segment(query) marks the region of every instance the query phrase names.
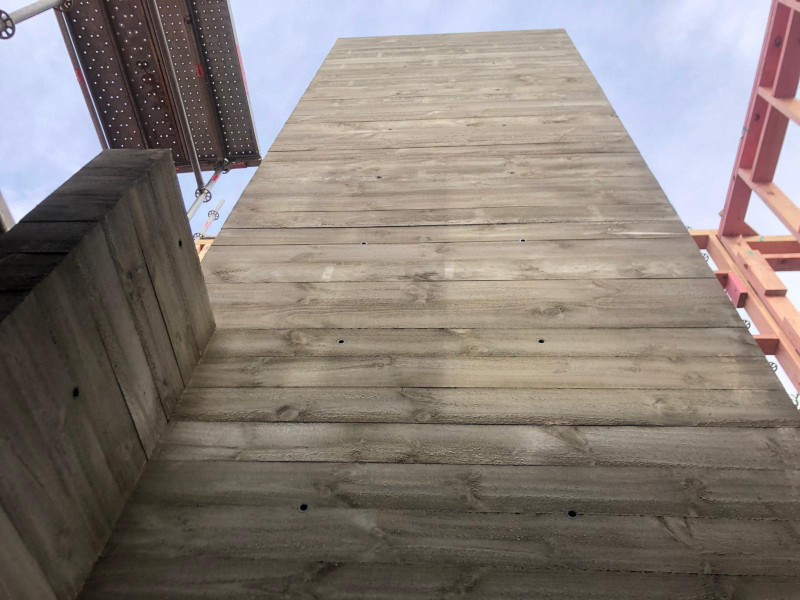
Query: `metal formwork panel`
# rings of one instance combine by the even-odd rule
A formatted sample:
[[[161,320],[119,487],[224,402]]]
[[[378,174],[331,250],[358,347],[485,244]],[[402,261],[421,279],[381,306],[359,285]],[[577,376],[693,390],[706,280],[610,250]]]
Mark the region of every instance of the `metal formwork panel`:
[[[178,171],[190,171],[192,139],[202,169],[214,169],[226,158],[229,162],[227,168],[254,166],[260,163],[260,155],[228,0],[157,0],[158,15],[154,15],[147,2],[140,0],[75,0],[71,9],[58,17],[102,145],[112,148],[170,148]],[[179,88],[179,94],[169,86],[166,61],[172,59]],[[170,55],[159,45],[155,20],[160,17]],[[182,101],[191,131],[185,131],[178,114]]]

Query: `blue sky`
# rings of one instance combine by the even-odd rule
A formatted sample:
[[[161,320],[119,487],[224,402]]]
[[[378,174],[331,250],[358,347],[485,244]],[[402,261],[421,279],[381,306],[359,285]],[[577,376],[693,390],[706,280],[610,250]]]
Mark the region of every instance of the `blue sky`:
[[[713,228],[724,199],[769,11],[769,0],[639,0],[479,1],[298,1],[232,0],[232,4],[262,150],[267,150],[337,37],[520,29],[565,28],[599,81],[643,155],[687,226]],[[0,153],[0,189],[18,219],[100,150],[99,146],[52,13],[22,23],[14,39],[0,43],[4,93],[0,97],[4,128]],[[227,202],[212,233],[218,229],[254,171],[249,169],[224,176],[213,194]],[[797,164],[798,153],[785,153],[776,181],[798,199],[800,195],[786,180],[787,163]],[[781,233],[766,210],[751,212],[750,221]],[[181,176],[187,199],[191,196],[193,177]],[[5,0],[3,9],[11,10],[29,1]],[[196,230],[202,225],[206,211],[202,208],[192,222]]]
[[[303,1],[231,0],[262,152],[266,152],[337,37],[554,28],[566,29],[686,225],[696,228],[715,228],[724,201],[769,12],[770,0],[553,0],[503,1],[397,0]],[[0,98],[3,132],[0,148],[0,187],[17,220],[98,152],[100,148],[53,15],[46,14],[21,24],[14,39],[0,42],[3,88]],[[775,180],[790,196],[800,200],[800,180],[795,171],[800,158],[800,132],[792,125]],[[209,232],[216,233],[254,172],[250,169],[226,174],[214,190],[215,199],[226,198],[221,218]],[[786,232],[760,201],[753,201],[747,220],[764,234]],[[193,198],[193,176],[180,176],[186,199]],[[9,12],[31,0],[3,0],[3,8]],[[800,277],[792,276],[790,297],[800,294]],[[196,231],[203,224],[206,209],[201,209],[191,224]]]

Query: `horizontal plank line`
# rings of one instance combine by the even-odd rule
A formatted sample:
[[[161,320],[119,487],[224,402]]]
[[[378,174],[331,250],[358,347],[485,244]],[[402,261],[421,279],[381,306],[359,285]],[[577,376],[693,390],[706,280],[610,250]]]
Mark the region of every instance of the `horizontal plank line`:
[[[297,246],[319,245],[319,241],[299,242],[283,242],[279,244],[233,243],[226,243],[227,239],[216,239],[213,244],[218,247],[240,247],[245,248],[270,246],[274,245]],[[643,239],[647,240],[683,237],[685,233],[666,233],[650,236],[639,236],[629,239]],[[535,243],[541,241],[576,241],[588,239],[627,239],[623,237],[615,237],[611,238],[555,238],[551,240],[539,239],[531,239],[527,243]],[[226,229],[249,230],[254,231],[263,230],[285,230],[300,229],[281,227],[277,228],[245,227],[226,227]],[[507,243],[509,240],[489,240],[471,239],[467,243]],[[467,240],[437,240],[435,244],[455,244],[467,242]],[[397,242],[385,241],[370,241],[368,245],[388,245],[397,244]],[[359,242],[338,242],[326,241],[325,245],[351,245]],[[319,230],[330,229],[343,229],[349,227],[318,227]],[[464,225],[474,227],[483,227],[477,223],[476,225]],[[370,226],[357,226],[354,228],[370,228]],[[420,225],[423,226],[434,227],[437,225]],[[413,226],[398,226],[402,227],[415,227]],[[399,227],[397,226],[384,226],[388,227]]]
[[[669,328],[677,330],[692,329],[697,329],[698,325],[693,324],[666,326],[661,324],[627,325],[623,324],[619,326],[592,326],[580,327],[587,330],[606,329],[618,330],[639,329],[644,330]],[[219,329],[235,331],[248,331],[259,330],[272,331],[285,329],[287,325],[270,327],[257,323],[245,326],[231,325],[220,326]],[[405,327],[391,326],[393,327],[378,328],[386,331],[407,329],[414,330],[436,330],[448,327],[436,325],[429,327],[419,327],[415,326]],[[323,331],[341,328],[336,326],[324,325],[316,326],[310,325],[298,325],[297,328],[319,331]],[[479,325],[480,326],[470,325],[463,328],[473,330],[484,330],[495,331],[495,327]],[[727,328],[736,328],[739,327],[721,323],[709,326],[714,329]],[[344,328],[358,330],[369,329],[377,329],[373,324],[364,327],[350,326]],[[569,326],[564,329],[573,329],[577,326]],[[463,327],[450,327],[448,328],[462,328]]]
[[[158,458],[166,460],[234,459],[239,461],[397,463],[493,465],[680,467],[771,470],[796,469],[800,463],[800,427],[756,428],[734,427],[544,426],[418,424],[372,424],[368,426],[346,423],[278,423],[174,421],[157,449]]]
[[[538,144],[525,144],[516,143],[512,144],[490,144],[462,146],[434,146],[394,148],[390,150],[422,150],[427,151],[431,154],[444,154],[438,151],[449,148],[465,148],[469,149],[478,148],[517,146],[518,147],[534,146]],[[324,162],[328,164],[326,158],[330,157],[323,150],[313,149],[283,150],[271,150],[264,156],[262,164],[280,164],[284,162],[280,160],[270,160],[270,153],[276,153],[280,155],[292,153],[317,154],[321,157],[318,161],[307,161],[311,162]],[[627,151],[616,149],[610,151],[589,149],[583,151],[576,151],[560,154],[556,156],[580,155],[623,156],[641,157],[640,153],[634,150]],[[354,148],[347,151],[360,153],[368,157],[374,158],[375,151],[381,148]],[[491,155],[491,157],[500,158],[512,155],[517,155],[517,153]],[[532,159],[543,158],[552,158],[545,155],[532,155]],[[335,156],[330,164],[337,164]],[[296,160],[290,162],[296,165]]]
[[[594,353],[534,354],[496,354],[486,355],[464,354],[430,354],[394,353],[385,351],[367,356],[361,353],[353,354],[334,352],[327,354],[296,354],[264,353],[252,354],[216,353],[203,362],[201,366],[212,364],[214,359],[248,360],[271,359],[284,361],[310,359],[314,358],[336,360],[371,358],[378,361],[395,357],[441,358],[446,360],[469,359],[475,361],[494,359],[549,359],[553,360],[586,359],[634,359],[638,357],[657,358],[667,361],[672,357],[663,355],[601,354]],[[710,354],[688,354],[677,357],[683,360],[732,358],[757,359],[752,353],[732,355]],[[621,386],[613,386],[599,389],[665,390],[686,388]],[[482,389],[502,389],[509,386],[451,386],[440,387],[457,389],[475,387]],[[424,388],[440,386],[389,385],[380,387]],[[771,388],[745,388],[735,387],[733,388],[699,388],[703,389],[783,389],[779,387]],[[577,386],[557,389],[596,389],[591,386]],[[241,387],[284,387],[279,385],[250,386],[246,385]],[[192,387],[230,387],[222,386],[192,385]],[[534,386],[520,389],[541,389]],[[300,386],[291,387],[317,387],[317,386]]]
[[[280,391],[293,390],[346,389],[353,388],[361,390],[424,390],[451,391],[480,390],[488,393],[499,390],[513,390],[519,392],[567,392],[574,391],[583,392],[599,390],[610,391],[631,391],[647,393],[670,392],[680,392],[684,393],[705,391],[718,392],[783,392],[784,388],[777,384],[773,387],[738,388],[706,388],[641,387],[621,386],[599,387],[586,386],[555,388],[491,386],[484,387],[468,386],[447,386],[381,385],[349,386],[314,385],[283,386],[279,385],[223,385],[191,384],[186,390],[213,390],[218,389],[241,390],[273,390]],[[800,427],[800,410],[798,410],[798,424],[793,426]],[[786,397],[791,405],[791,397],[787,392]],[[276,358],[286,358],[284,355]]]
[[[306,118],[300,119],[305,115],[297,115],[296,118],[287,120],[287,124],[296,125],[320,124],[339,125],[349,123],[366,123],[387,122],[387,119],[365,119],[349,118],[344,115],[334,120],[310,119]],[[441,115],[415,117],[409,114],[404,114],[402,121],[420,121],[443,120]],[[466,114],[457,116],[448,116],[448,118],[457,119],[475,119],[486,118],[485,115],[473,115]],[[499,118],[508,117],[540,116],[536,114],[529,115],[516,113],[510,115],[494,114],[490,116]],[[447,146],[436,146],[439,147],[449,147]],[[275,150],[279,152],[282,150]]]
[[[251,329],[218,329],[204,353],[206,359],[217,356],[373,356],[383,354],[414,356],[473,357],[523,356],[590,356],[641,357],[648,356],[681,357],[764,356],[750,335],[742,326],[711,328],[594,328],[481,329],[415,328],[392,328],[270,329],[259,327]]]
[[[443,421],[439,423],[427,423],[432,426],[451,425],[500,426],[515,427],[548,426],[546,425],[607,428],[630,427],[656,427],[664,429],[687,427],[688,426],[708,430],[723,428],[759,429],[764,430],[778,429],[792,425],[789,419],[764,423],[752,422],[722,422],[711,424],[689,424],[683,423],[661,424],[626,422],[622,421],[617,423],[605,424],[599,422],[575,420],[559,422],[532,421],[528,423],[513,423],[502,421],[494,421],[486,423],[451,421]],[[181,415],[172,418],[177,422],[199,422],[211,424],[234,423],[262,423],[266,424],[281,423],[288,423],[312,425],[337,424],[362,425],[422,425],[417,421],[385,420],[271,420],[221,419],[217,420],[209,419],[191,418]],[[417,464],[441,464],[439,463],[413,463]]]
[[[331,282],[336,283],[383,283],[402,282],[406,283],[425,282],[447,283],[456,282],[516,282],[523,281],[534,282],[561,281],[572,281],[584,279],[588,275],[581,275],[573,277],[569,277],[511,278],[496,279],[482,278],[443,278],[427,277],[423,278],[413,277],[398,277],[393,279],[381,278],[339,279],[332,280],[322,278],[312,279],[273,279],[261,281],[213,281],[214,285],[234,286],[239,285],[253,285],[275,283],[296,283],[301,284],[305,283],[322,284]],[[648,277],[644,276],[637,278],[638,282],[644,279],[651,280],[662,280],[667,281],[676,279],[685,280],[706,280],[710,277],[704,275],[677,274],[673,277]],[[602,281],[612,281],[629,280],[631,277],[605,277],[593,274],[588,276],[595,280]]]
[[[694,519],[690,522],[680,517],[626,516],[577,514],[573,519],[564,514],[453,513],[325,507],[300,512],[296,506],[274,507],[268,515],[262,507],[213,505],[194,507],[173,507],[132,504],[122,517],[104,560],[124,559],[124,552],[154,546],[149,552],[168,561],[173,556],[200,558],[209,553],[234,559],[294,558],[318,561],[382,563],[419,564],[482,566],[501,563],[529,568],[544,568],[554,564],[593,571],[743,574],[781,575],[798,567],[798,544],[793,521],[718,519]]]
[[[800,511],[795,510],[792,514],[784,517],[778,513],[767,516],[719,516],[688,514],[675,514],[666,512],[616,511],[595,510],[578,500],[564,499],[561,503],[564,509],[553,507],[548,510],[454,510],[450,507],[436,508],[410,506],[397,509],[381,505],[373,507],[359,507],[330,504],[324,501],[315,503],[314,507],[317,511],[326,509],[375,510],[384,513],[394,512],[435,514],[468,516],[495,515],[513,515],[535,517],[547,517],[570,518],[612,516],[617,517],[638,518],[679,517],[695,523],[721,521],[727,522],[778,523],[800,521]],[[134,497],[129,504],[138,509],[165,507],[170,509],[193,508],[200,506],[196,501],[170,498],[169,502],[157,501]],[[215,460],[213,461],[184,461],[188,463],[200,464],[215,463],[223,465],[319,465],[323,463],[297,462],[257,462]],[[253,501],[235,501],[232,495],[207,504],[220,508],[229,507],[264,507],[265,503]],[[457,465],[464,467],[513,468],[544,468],[535,466],[517,465]],[[582,504],[582,510],[576,512],[575,517],[567,515],[570,506]],[[642,571],[604,569],[601,571],[627,573],[657,572],[652,570]],[[389,463],[341,463],[362,466],[383,466]],[[427,467],[443,465],[434,463],[414,463],[413,466]],[[185,462],[183,461],[157,461],[153,462],[160,465]],[[293,510],[295,505],[285,502],[276,506],[284,509],[290,506]],[[608,467],[622,470],[626,467]],[[307,493],[302,499],[309,499]],[[783,474],[787,471],[776,471]],[[177,491],[174,496],[179,498]],[[339,463],[324,463],[334,465]],[[765,470],[761,473],[770,473]]]
[[[583,224],[578,223],[566,224],[528,224],[484,225],[480,224],[446,225],[424,224],[417,229],[412,225],[402,225],[356,226],[351,231],[345,227],[326,227],[307,228],[297,227],[265,228],[247,227],[233,228],[226,225],[214,242],[216,247],[229,246],[317,245],[323,235],[327,245],[358,244],[366,240],[369,244],[424,243],[459,243],[466,242],[481,243],[498,242],[505,243],[526,239],[531,243],[558,241],[571,242],[585,240],[673,239],[688,236],[685,229],[679,221],[615,222]],[[276,238],[275,232],[283,233],[282,239]]]
[[[604,423],[596,420],[584,419],[531,419],[526,422],[513,422],[500,419],[488,421],[441,420],[436,422],[423,423],[413,420],[388,420],[330,419],[297,419],[277,418],[273,419],[219,418],[201,418],[185,411],[178,410],[173,417],[173,422],[199,422],[211,424],[234,423],[262,423],[266,424],[285,423],[312,425],[337,424],[360,425],[427,425],[431,426],[452,425],[522,427],[541,426],[565,426],[607,428],[630,427],[671,429],[689,427],[710,430],[722,428],[770,430],[796,426],[796,420],[791,418],[773,418],[765,417],[761,422],[752,420],[710,422],[706,423],[695,423],[676,421],[672,423],[637,422],[632,420],[621,420],[611,423]],[[230,388],[203,388],[207,389],[232,389]],[[418,464],[439,464],[437,463],[414,463]]]
[[[790,598],[800,586],[800,578],[789,576],[732,576],[572,569],[515,569],[511,566],[486,566],[469,570],[461,566],[366,563],[271,559],[262,561],[245,558],[221,562],[216,557],[182,556],[174,558],[134,556],[128,561],[123,555],[107,563],[101,561],[83,591],[86,600],[114,598],[132,600],[159,594],[179,598],[198,581],[203,581],[203,593],[232,600],[252,600],[254,588],[267,597],[281,597],[290,585],[293,592],[322,597],[382,598],[386,600],[431,597],[436,593],[451,591],[464,596],[465,580],[478,588],[481,597],[511,600],[528,600],[533,588],[539,600],[558,600],[582,598],[589,588],[596,600],[673,600],[679,597],[695,599],[721,597],[732,594],[743,599]],[[328,574],[333,568],[336,572],[332,577]]]
[[[457,392],[480,392],[474,388],[451,390],[439,388],[402,388],[402,394],[393,389],[346,390],[347,398],[341,398],[330,388],[193,388],[188,389],[173,416],[174,421],[218,423],[297,423],[310,425],[328,423],[371,425],[500,425],[514,427],[547,426],[600,427],[675,427],[773,429],[800,426],[800,415],[789,397],[776,390],[708,390],[694,398],[683,390],[660,390],[641,401],[631,399],[632,393],[640,390],[616,389],[558,390],[570,393],[566,398],[531,390],[529,405],[525,404],[527,390],[501,390],[505,392],[523,392],[505,398],[487,397],[484,401],[495,403],[490,406],[480,406],[480,393],[473,394],[459,404]],[[629,398],[603,398],[603,393],[614,392]],[[728,396],[727,403],[719,398],[705,399],[717,395]],[[287,390],[300,393],[286,395]]]
[[[693,391],[702,390],[726,392],[741,391],[780,391],[784,389],[781,385],[775,383],[775,387],[735,387],[669,388],[661,387],[657,388],[643,387],[608,387],[598,388],[590,386],[558,387],[515,387],[510,389],[521,390],[544,390],[548,391],[555,390],[565,391],[574,390],[592,390],[596,389],[613,390],[621,390],[648,392],[660,390],[665,391]],[[227,385],[215,386],[203,384],[192,385],[190,389],[238,389],[242,390],[261,389],[313,389],[339,387],[328,383],[320,383],[319,385],[313,386],[306,385],[300,386],[272,385],[263,385],[259,384],[251,385]],[[425,386],[401,385],[393,384],[381,385],[374,383],[369,383],[363,388],[372,389],[396,389],[400,387],[404,389],[429,389],[431,385]],[[451,390],[476,389],[475,385],[463,386],[442,385],[434,388],[438,390]],[[483,390],[506,389],[495,387],[476,387]]]
[[[379,228],[384,229],[418,227],[491,227],[495,225],[517,225],[521,227],[528,225],[557,225],[559,221],[549,221],[545,223],[521,223],[517,221],[511,221],[506,223],[461,223],[450,225],[442,223],[423,223],[411,225],[382,225],[378,223],[374,225],[343,225],[339,226],[325,225],[316,226],[312,225],[302,225],[295,227],[271,227],[264,225],[256,227],[236,226],[232,227],[225,223],[225,229],[263,229],[267,230],[294,229],[366,229]],[[585,221],[586,225],[597,225],[619,223],[619,221]],[[682,231],[669,235],[680,237],[688,234]],[[657,221],[681,221],[677,217],[673,219],[657,219]],[[556,238],[552,240],[532,240],[532,242],[545,241],[557,241],[563,238]],[[580,224],[580,221],[566,221],[567,224]],[[642,223],[651,223],[654,221],[642,221]],[[449,243],[456,243],[464,240],[457,240]],[[391,242],[369,242],[373,243],[393,243]],[[638,221],[625,221],[633,224]],[[586,238],[568,238],[579,240]],[[479,242],[482,240],[468,240]],[[314,245],[320,244],[317,240]],[[436,244],[445,243],[436,241]],[[507,243],[507,240],[500,240]],[[663,236],[653,236],[659,238]]]
[[[603,282],[608,281],[633,281],[640,282],[644,281],[651,282],[670,282],[676,278],[664,277],[654,277],[644,280],[641,278],[621,277],[623,278],[582,278],[577,281],[595,280]],[[346,282],[342,281],[328,282],[323,281],[319,282],[265,282],[261,284],[255,283],[244,283],[240,285],[259,285],[282,284],[305,283],[313,283],[317,285],[331,285],[351,283],[399,283],[397,282],[375,282],[365,281]],[[434,282],[420,281],[402,281],[402,283],[414,284],[417,283],[454,284],[476,282],[487,282],[484,280],[447,280]],[[679,277],[688,281],[697,280],[706,281],[715,279],[710,275],[706,276],[688,277]],[[518,280],[491,280],[506,283],[523,283]],[[388,329],[426,329],[428,328],[410,327],[394,327]],[[575,279],[564,279],[556,278],[551,281],[576,281]],[[231,284],[223,283],[216,283],[212,285],[220,287],[224,287]],[[709,325],[710,328],[727,327],[724,325]],[[439,330],[448,327],[435,327]],[[661,328],[670,328],[663,326],[657,326]],[[349,327],[341,327],[345,329],[352,329]],[[470,329],[476,329],[476,327],[467,327]],[[536,281],[549,281],[547,279]],[[505,327],[498,327],[499,330]],[[699,328],[695,324],[694,328]],[[351,327],[355,329],[359,327]],[[605,327],[601,325],[600,328]]]
[[[374,151],[387,150],[403,150],[437,148],[464,148],[487,147],[522,146],[528,146],[533,147],[551,144],[556,144],[556,142],[549,141],[534,143],[523,143],[516,142],[505,144],[474,144],[444,145],[442,144],[422,146],[411,146],[407,145],[399,146],[385,146],[370,147],[369,149]],[[343,150],[350,151],[363,149],[363,145],[358,145],[358,140],[354,140],[354,146],[350,147],[333,146],[329,147],[324,147],[317,146],[313,148],[287,148],[283,149],[273,147],[269,149],[268,153],[294,152],[316,152],[332,150]],[[631,140],[625,130],[618,131],[605,131],[601,132],[611,135],[617,135],[624,139]],[[570,154],[602,154],[602,151],[584,152],[571,151]],[[618,149],[613,153],[621,153]]]
[[[300,229],[304,228],[313,229],[337,229],[350,228],[354,229],[394,227],[448,227],[446,223],[426,223],[399,225],[382,225],[378,223],[361,225],[355,224],[345,224],[340,226],[304,224],[295,226],[278,226],[274,227],[264,226],[249,226],[229,225],[225,223],[225,229],[250,229],[255,230],[262,229],[267,230]],[[576,219],[571,221],[551,221],[533,222],[505,221],[478,223],[455,223],[450,226],[457,227],[469,226],[476,227],[488,227],[498,225],[513,225],[522,226],[529,225],[533,226],[539,225],[565,223],[566,224],[577,224],[584,223],[590,225],[615,223],[619,221],[581,221]],[[660,217],[647,222],[681,222],[680,217],[676,216],[674,218]],[[348,212],[346,211],[330,211],[335,212]],[[292,214],[287,212],[278,214]]]
[[[327,145],[324,143],[320,145],[308,144],[312,147],[305,147],[298,145],[294,147],[275,148],[271,148],[269,152],[296,152],[307,151],[311,152],[328,151],[347,151],[358,150],[364,146],[358,144],[364,140],[357,138],[352,140],[352,144],[341,144],[337,142],[335,145]],[[406,145],[396,146],[382,146],[368,147],[377,151],[384,150],[400,150],[434,148],[458,148],[485,147],[488,145],[482,144],[464,144],[456,146],[435,144],[425,146],[410,146]],[[625,141],[632,142],[625,132],[619,132],[620,138],[628,138],[615,140],[617,142]],[[552,141],[542,142],[538,145],[556,144]],[[297,142],[289,142],[285,146],[292,146]],[[516,146],[520,143],[511,143],[505,145],[512,146]],[[617,135],[617,132],[606,132],[612,134]],[[524,144],[534,146],[538,144]],[[579,152],[569,152],[575,154]]]
[[[800,497],[793,491],[800,482],[800,470],[728,470],[685,468],[573,466],[559,467],[514,465],[470,466],[370,463],[202,461],[157,461],[152,462],[143,476],[131,502],[141,504],[197,505],[203,503],[286,507],[301,499],[314,507],[335,507],[421,510],[457,512],[532,514],[562,514],[572,507],[581,513],[646,516],[682,516],[688,518],[735,518],[745,520],[779,520],[800,518]],[[741,482],[746,480],[761,491],[757,498],[742,492]],[[430,482],[450,482],[434,487]]]
[[[279,214],[292,213],[296,214],[311,213],[327,213],[350,212],[354,210],[352,206],[348,207],[343,207],[339,210],[324,208],[316,208],[310,207],[306,209],[294,210],[286,210],[260,209],[258,213],[261,218],[271,214]],[[493,209],[536,208],[541,205],[531,204],[524,204],[518,205],[489,206],[470,206],[466,209],[472,210]],[[392,208],[370,208],[368,212],[396,212],[397,210],[410,211],[430,211],[431,207],[425,208],[404,208],[400,209],[394,207]],[[628,206],[633,210],[639,207],[657,205],[664,205],[666,201],[658,200],[657,201],[620,204],[620,206]],[[349,195],[345,197],[339,197],[346,201],[351,201],[365,200],[369,199],[355,195]],[[654,188],[642,192],[642,194],[647,194],[659,192],[661,188]],[[244,196],[239,199],[245,203],[253,197]],[[552,203],[541,207],[553,207]],[[452,206],[447,208],[457,209],[461,207]],[[491,223],[494,224],[503,224],[501,223]],[[274,208],[273,204],[270,208]]]
[[[648,326],[644,327],[634,326],[621,326],[611,328],[605,325],[567,328],[551,328],[545,327],[533,329],[523,328],[532,331],[544,331],[563,332],[573,330],[595,330],[610,329],[614,330],[625,329],[675,329],[682,330],[687,329],[706,330],[733,329],[737,330],[745,325],[726,325],[695,326]],[[435,327],[387,327],[379,330],[388,332],[409,330],[432,331],[451,330],[455,328]],[[276,328],[257,326],[247,327],[248,331],[273,331],[283,330],[290,331],[305,329],[300,327],[284,328]],[[462,329],[475,330],[498,331],[520,331],[509,327],[470,327]],[[333,331],[368,330],[375,328],[369,327],[331,327],[327,330]],[[234,330],[238,328],[218,328],[219,331]],[[320,328],[310,328],[316,331]]]
[[[390,96],[366,97],[362,98],[357,96],[337,97],[325,97],[317,98],[313,97],[303,98],[297,106],[302,109],[308,102],[315,102],[323,105],[335,102],[346,102],[361,101],[365,99],[373,100],[378,99],[383,101],[390,100],[384,104],[380,106],[401,104],[406,100],[425,100],[430,101],[431,96],[423,95],[395,95]],[[436,94],[435,98],[445,100],[451,98],[467,99],[470,104],[483,101],[489,101],[493,98],[500,100],[511,98],[518,100],[527,100],[512,92],[485,92],[477,94],[470,94],[465,91],[449,94]],[[602,89],[596,85],[590,85],[581,90],[571,89],[563,93],[582,92],[598,93]],[[610,105],[603,99],[602,107],[608,109]],[[427,104],[432,107],[437,106],[428,102],[416,104]],[[554,88],[552,92],[558,92],[558,88]],[[559,102],[553,98],[552,102]],[[337,105],[330,108],[339,108]],[[534,101],[540,99],[533,97]],[[449,101],[452,105],[457,103]],[[299,114],[303,114],[302,110]]]
[[[193,459],[167,458],[155,455],[150,464],[162,466],[173,464],[217,464],[226,466],[234,464],[241,465],[263,465],[284,466],[289,469],[296,465],[302,467],[316,467],[333,468],[338,465],[362,468],[371,467],[390,467],[453,468],[464,467],[494,469],[546,469],[555,467],[565,471],[584,468],[591,469],[591,473],[603,470],[625,470],[634,469],[659,472],[677,470],[693,471],[702,470],[725,474],[737,474],[742,471],[766,474],[800,474],[800,467],[783,466],[756,468],[715,466],[701,467],[691,465],[651,464],[639,466],[632,466],[627,464],[615,465],[589,465],[585,464],[565,465],[533,464],[518,463],[514,464],[460,463],[422,462],[382,462],[335,460],[281,460],[257,459],[247,460],[239,457],[227,458],[213,458]],[[647,512],[636,513],[636,516],[648,516]],[[754,427],[753,430],[761,432],[764,428]],[[375,424],[383,426],[396,424]],[[600,425],[591,428],[602,429]],[[792,499],[797,500],[793,493]],[[672,428],[658,428],[668,430]]]
[[[325,355],[321,356],[230,356],[226,354],[204,358],[191,383],[198,387],[356,387],[379,388],[415,387],[457,389],[464,388],[573,389],[696,389],[717,390],[740,389],[782,389],[781,383],[769,368],[763,355],[727,357],[669,356],[574,356],[558,357],[541,355],[511,356],[426,356],[400,352],[393,354],[388,348],[370,355],[350,356]]]

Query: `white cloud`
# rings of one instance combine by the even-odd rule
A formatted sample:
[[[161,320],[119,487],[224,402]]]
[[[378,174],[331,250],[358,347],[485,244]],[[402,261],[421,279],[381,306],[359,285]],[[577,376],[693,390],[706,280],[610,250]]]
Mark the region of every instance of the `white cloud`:
[[[751,61],[753,54],[758,55],[769,10],[769,3],[750,0],[672,0],[657,3],[659,12],[655,39],[658,50],[668,59],[676,59],[692,61],[709,59],[723,53],[731,60]]]

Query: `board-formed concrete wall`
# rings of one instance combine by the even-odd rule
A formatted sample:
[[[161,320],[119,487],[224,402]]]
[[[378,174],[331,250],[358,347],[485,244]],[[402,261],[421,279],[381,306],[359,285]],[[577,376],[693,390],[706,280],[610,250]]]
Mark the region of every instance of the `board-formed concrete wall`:
[[[215,327],[169,151],[152,151],[104,151],[84,167],[0,238],[0,509],[0,596],[17,599],[70,598],[78,593],[151,453]]]
[[[797,598],[800,585],[800,420],[793,405],[564,30],[343,39],[337,41],[279,135],[202,263],[218,328],[158,447],[83,592],[83,600],[310,598],[413,598],[653,600]]]

